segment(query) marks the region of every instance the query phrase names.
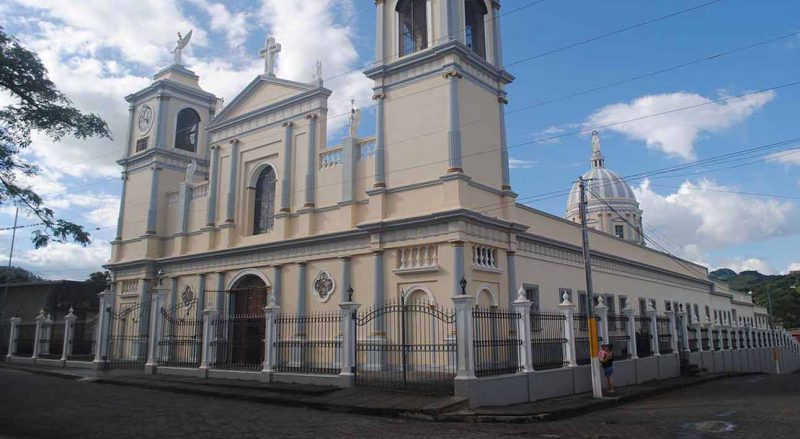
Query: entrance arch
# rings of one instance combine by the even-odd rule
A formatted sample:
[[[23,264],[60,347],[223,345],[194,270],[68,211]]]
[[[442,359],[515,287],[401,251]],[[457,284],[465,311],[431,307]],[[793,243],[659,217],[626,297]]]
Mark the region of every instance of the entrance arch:
[[[232,364],[247,365],[241,367],[248,367],[262,363],[264,358],[264,346],[265,330],[263,309],[266,305],[270,287],[264,279],[256,273],[250,272],[234,278],[228,291],[229,328],[228,333],[231,341],[230,348]]]

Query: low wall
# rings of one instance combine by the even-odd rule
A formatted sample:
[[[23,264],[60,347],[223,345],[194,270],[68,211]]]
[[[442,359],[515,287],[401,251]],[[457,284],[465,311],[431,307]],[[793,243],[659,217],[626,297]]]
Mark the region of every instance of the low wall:
[[[640,358],[636,361],[637,384],[639,384],[658,379],[658,358],[654,356],[649,357]]]
[[[680,363],[679,354],[674,353],[672,354],[668,354],[655,357],[657,359],[658,375],[657,379],[661,380],[676,377],[680,375]]]

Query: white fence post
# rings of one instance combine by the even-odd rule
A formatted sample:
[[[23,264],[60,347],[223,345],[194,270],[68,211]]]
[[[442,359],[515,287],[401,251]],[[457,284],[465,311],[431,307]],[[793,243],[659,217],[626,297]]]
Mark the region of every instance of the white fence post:
[[[339,304],[341,314],[342,328],[341,361],[341,365],[340,376],[345,386],[353,386],[355,377],[356,355],[356,341],[355,314],[362,305],[349,301],[345,302]]]
[[[562,297],[562,302],[558,305],[565,318],[564,329],[564,337],[566,340],[564,347],[564,359],[568,366],[573,367],[577,365],[574,329],[574,307],[570,300],[568,293],[565,292]]]
[[[677,325],[679,324],[685,328],[684,321],[685,314],[679,312],[676,319],[676,312],[672,310],[666,310],[665,313],[669,320],[669,328],[671,347],[673,353],[678,353],[680,348],[682,348],[682,346],[679,347],[678,338],[678,330]],[[683,338],[686,340],[686,338],[683,334],[683,332],[681,332]]]
[[[475,298],[467,294],[457,295],[452,297],[455,306],[456,330],[457,373],[456,379],[470,379],[475,378],[474,351],[474,333],[473,316],[472,311],[475,304]]]
[[[658,339],[658,332],[657,311],[653,308],[652,303],[648,299],[646,313],[650,320],[651,330],[651,337],[650,339],[651,351],[655,357],[660,355]]]
[[[155,289],[151,295],[150,318],[149,339],[148,343],[149,345],[147,361],[145,365],[145,373],[155,374],[160,356],[161,324],[161,314],[162,294],[160,290]]]
[[[277,354],[276,343],[277,339],[276,322],[280,314],[281,310],[280,306],[276,303],[274,294],[270,294],[269,304],[264,308],[265,320],[265,328],[264,351],[265,353],[262,373],[269,374],[275,371],[275,367],[277,363]]]
[[[9,343],[8,347],[7,358],[14,356],[16,354],[18,326],[21,321],[21,318],[15,316],[10,319]]]
[[[628,337],[628,351],[631,359],[638,359],[638,351],[636,341],[636,331],[635,324],[634,309],[628,306],[622,310],[622,312],[625,318],[625,325],[626,333]]]
[[[201,349],[201,360],[199,368],[205,378],[209,368],[209,363],[211,344],[211,340],[213,335],[211,329],[211,320],[212,316],[215,312],[215,310],[209,309],[204,309],[202,313],[203,319],[203,339]],[[198,302],[197,306],[202,306],[206,305]]]
[[[610,343],[609,339],[608,328],[608,308],[604,301],[603,296],[597,296],[598,304],[594,308],[596,318],[597,317],[600,319],[599,332],[602,342],[606,344]]]
[[[678,348],[686,352],[690,352],[691,350],[689,345],[688,334],[688,325],[687,312],[683,312],[680,319],[679,323],[683,341],[683,345]],[[697,337],[697,343],[701,343],[700,339]],[[678,346],[675,343],[674,346]],[[682,303],[680,306],[682,307]],[[689,313],[692,311],[688,311]]]
[[[71,306],[68,313],[64,319],[64,333],[62,353],[61,361],[67,361],[72,352],[73,343],[72,342],[74,330],[75,323],[78,318],[74,315],[74,311]]]
[[[42,335],[43,323],[46,319],[46,316],[44,314],[44,310],[40,310],[40,312],[37,316],[35,320],[36,321],[35,332],[33,343],[33,352],[31,356],[32,359],[36,359],[38,357],[39,349],[40,338]]]
[[[109,320],[111,318],[110,314],[112,311],[107,303],[109,299],[110,291],[104,291],[98,294],[99,298],[99,312],[95,330],[96,338],[95,357],[93,361],[96,368],[102,368],[107,362],[107,354],[109,333],[112,329]]]
[[[524,289],[521,287],[518,292],[518,297],[513,303],[513,312],[520,314],[520,319],[517,320],[518,324],[516,329],[521,345],[519,346],[518,359],[521,372],[533,372],[532,357],[531,330],[531,316],[530,314],[532,303],[526,298]]]

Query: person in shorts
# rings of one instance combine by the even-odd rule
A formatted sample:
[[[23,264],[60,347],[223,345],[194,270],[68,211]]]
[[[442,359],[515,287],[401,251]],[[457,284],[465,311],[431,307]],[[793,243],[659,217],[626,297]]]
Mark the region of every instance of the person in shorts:
[[[613,362],[614,358],[611,345],[607,344],[601,344],[599,355],[599,361],[606,379],[607,385],[606,391],[613,394],[614,392],[612,377],[614,369],[613,368]]]

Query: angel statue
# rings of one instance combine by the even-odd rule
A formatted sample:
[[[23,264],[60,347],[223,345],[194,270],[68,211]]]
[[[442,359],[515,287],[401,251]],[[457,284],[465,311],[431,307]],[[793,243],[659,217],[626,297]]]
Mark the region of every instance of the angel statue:
[[[312,82],[316,82],[317,83],[321,86],[323,85],[322,68],[322,62],[319,60],[317,60],[315,66],[315,71],[312,76]]]
[[[355,100],[351,98],[351,113],[349,119],[349,131],[350,137],[355,138],[357,133],[358,128],[360,124],[361,118],[361,110],[355,106]]]
[[[171,53],[175,54],[174,55],[174,65],[182,65],[181,54],[182,56],[182,51],[188,44],[192,36],[192,31],[190,30],[184,38],[179,31],[177,35],[178,35],[177,46]]]

